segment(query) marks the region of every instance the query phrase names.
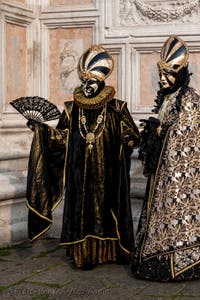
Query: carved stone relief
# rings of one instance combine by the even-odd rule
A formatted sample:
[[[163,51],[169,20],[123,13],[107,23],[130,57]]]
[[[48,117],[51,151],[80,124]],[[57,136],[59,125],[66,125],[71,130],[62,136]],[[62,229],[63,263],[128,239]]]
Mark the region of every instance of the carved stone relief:
[[[146,0],[120,0],[120,15],[121,25],[130,26],[130,25],[143,24],[169,23],[199,23],[200,5],[199,0],[182,0],[152,1],[150,2]]]
[[[87,27],[87,28],[82,27],[82,28],[56,28],[49,29],[49,45],[48,70],[49,78],[47,78],[49,90],[48,91],[48,99],[57,105],[62,105],[65,101],[73,100],[73,94],[74,88],[80,85],[80,82],[77,71],[77,67],[79,58],[85,49],[86,49],[91,45],[92,41],[92,28]]]

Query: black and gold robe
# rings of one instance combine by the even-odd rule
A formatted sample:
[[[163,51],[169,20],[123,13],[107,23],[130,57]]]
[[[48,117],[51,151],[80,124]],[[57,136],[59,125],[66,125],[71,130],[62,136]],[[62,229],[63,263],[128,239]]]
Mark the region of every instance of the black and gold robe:
[[[121,142],[126,133],[134,141],[134,146],[138,145],[139,137],[138,130],[128,110],[125,102],[113,98],[114,91],[112,87],[106,86],[100,94],[94,99],[84,98],[83,92],[78,88],[75,92],[73,102],[66,102],[64,111],[61,116],[56,129],[43,124],[38,124],[35,129],[29,162],[27,194],[29,213],[29,235],[32,241],[49,229],[52,222],[52,210],[64,199],[63,223],[61,237],[61,244],[69,250],[69,254],[78,268],[88,264],[102,263],[106,261],[117,261],[119,253],[130,253],[134,246],[132,220],[130,202],[130,187],[129,176],[131,148]],[[80,108],[83,109],[91,131],[95,126],[97,118],[105,104],[107,108],[105,126],[90,151],[86,142],[80,133]]]
[[[183,94],[181,98],[181,102],[180,111],[177,111],[175,94],[165,99],[159,113],[159,117],[162,125],[170,124],[167,134],[164,141],[157,167],[156,174],[151,176],[147,188],[147,201],[145,201],[139,224],[137,236],[135,260],[133,264],[133,270],[136,276],[140,278],[154,280],[163,281],[182,280],[196,278],[200,278],[200,122],[200,98],[193,88],[188,87]]]

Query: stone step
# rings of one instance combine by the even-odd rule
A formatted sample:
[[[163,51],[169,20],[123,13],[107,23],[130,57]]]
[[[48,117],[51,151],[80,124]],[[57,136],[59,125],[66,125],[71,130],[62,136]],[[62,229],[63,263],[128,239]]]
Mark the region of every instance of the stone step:
[[[27,170],[28,164],[28,157],[25,157],[21,158],[16,158],[10,159],[0,160],[0,173],[3,173],[14,172]]]
[[[5,128],[1,129],[0,127],[0,143],[1,147],[0,156],[0,161],[8,160],[12,160],[20,158],[26,158],[29,156],[31,141],[32,143],[32,134],[31,130],[23,128],[15,128],[17,129],[11,128]]]
[[[20,198],[12,200],[14,199],[5,200],[0,202],[0,247],[2,247],[15,243],[21,242],[28,239],[27,224],[28,214],[28,210],[26,206],[26,198]],[[53,213],[53,223],[49,231],[45,233],[45,237],[56,238],[60,238],[62,226],[62,220],[64,201],[62,201]],[[134,234],[136,233],[140,215],[143,202],[141,198],[140,199],[132,198],[131,201],[131,206],[133,221]]]
[[[22,170],[24,171],[14,171],[4,172],[0,173],[0,180],[1,184],[0,193],[0,201],[6,200],[9,199],[13,199],[18,198],[25,197],[26,191],[26,190],[27,171]]]
[[[143,199],[141,198],[131,198],[131,207],[133,222],[134,234],[135,234],[137,230],[138,224],[140,217],[141,212],[143,203]]]
[[[130,193],[132,198],[141,198],[143,199],[145,194],[146,184],[146,182],[131,182]]]
[[[2,201],[0,201],[0,247],[4,247],[13,244],[21,242],[25,240],[27,240],[28,236],[27,230],[27,226],[28,210],[26,206],[26,199],[24,198],[19,198],[17,199],[10,199]]]

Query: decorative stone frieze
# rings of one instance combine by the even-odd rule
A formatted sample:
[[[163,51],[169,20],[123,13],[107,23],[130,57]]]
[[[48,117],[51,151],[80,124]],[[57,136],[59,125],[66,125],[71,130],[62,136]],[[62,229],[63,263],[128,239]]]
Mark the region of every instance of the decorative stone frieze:
[[[195,22],[199,23],[199,19],[200,5],[199,0],[192,0],[160,1],[151,1],[151,2],[143,0],[120,0],[120,12],[121,24],[126,26],[127,25],[141,24],[143,23],[147,24],[162,23],[177,23],[188,22],[190,23]]]

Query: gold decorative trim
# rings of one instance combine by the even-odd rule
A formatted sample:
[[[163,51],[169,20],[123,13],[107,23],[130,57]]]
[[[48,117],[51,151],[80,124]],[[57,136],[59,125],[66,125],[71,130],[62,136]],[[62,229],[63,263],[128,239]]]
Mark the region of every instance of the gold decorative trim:
[[[124,101],[121,107],[121,112],[123,110],[124,106],[126,106],[127,103],[125,102]]]
[[[29,204],[27,200],[26,205],[26,206],[41,218],[47,220],[47,221],[52,223],[52,220],[48,218],[41,214],[31,206]]]
[[[92,235],[86,235],[83,239],[71,242],[66,242],[60,243],[61,246],[65,246],[72,245],[86,241],[87,238],[95,238],[103,241],[106,240],[111,240],[115,241],[113,240],[118,240],[118,238],[112,238],[110,237],[102,238],[98,236]]]
[[[111,212],[115,222],[116,226],[116,231],[118,238],[120,247],[127,253],[129,254],[131,252],[129,251],[125,248],[123,247],[121,243],[121,239],[120,234],[118,230],[118,222],[116,217],[112,209],[111,208]]]
[[[91,98],[86,97],[81,87],[76,88],[74,92],[74,101],[80,108],[87,109],[97,109],[102,107],[106,105],[107,103],[113,99],[115,92],[114,88],[110,86],[105,86],[101,92],[96,96]]]
[[[173,253],[171,253],[170,256],[170,263],[171,273],[173,280],[175,278],[174,269],[174,264]]]
[[[173,250],[164,252],[155,254],[148,257],[149,258],[144,258],[143,261],[147,261],[151,259],[156,257],[169,255],[175,253],[177,251],[179,251],[179,249],[175,249]],[[200,246],[200,242],[199,244],[197,244],[189,246],[188,246],[180,249],[182,250],[186,250],[191,249],[197,247],[199,247]]]

